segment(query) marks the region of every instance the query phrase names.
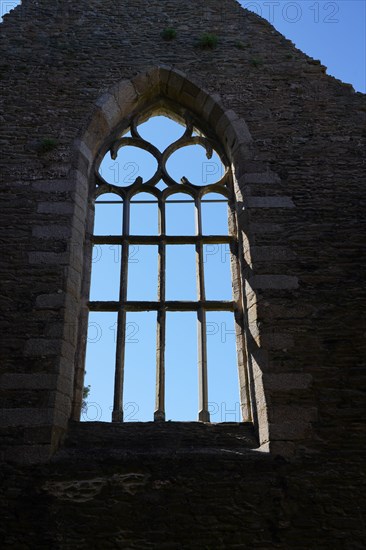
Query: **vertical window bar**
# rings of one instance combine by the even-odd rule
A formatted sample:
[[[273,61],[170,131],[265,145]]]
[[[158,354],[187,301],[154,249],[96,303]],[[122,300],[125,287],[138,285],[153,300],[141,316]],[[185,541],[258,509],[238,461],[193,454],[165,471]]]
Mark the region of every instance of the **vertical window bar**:
[[[154,421],[165,421],[165,356],[166,334],[166,316],[165,305],[166,283],[166,245],[164,239],[159,245],[158,272],[158,294],[159,308],[157,316],[157,329],[156,352],[156,393],[154,417]],[[165,203],[160,197],[159,202],[159,234],[164,237],[166,233],[166,224]]]
[[[120,305],[118,315],[116,358],[115,380],[114,391],[114,403],[112,415],[112,422],[123,422],[123,389],[124,375],[125,353],[126,325],[126,312],[122,305],[127,300],[128,261],[129,257],[129,242],[125,239],[129,236],[130,218],[130,202],[129,198],[125,198],[124,202],[123,217],[123,235],[125,238],[122,245],[121,272],[120,287]]]
[[[202,305],[198,311],[198,358],[199,392],[199,403],[198,420],[204,422],[210,422],[210,415],[208,409],[208,390],[207,367],[207,340],[206,317],[206,311]],[[199,238],[196,247],[196,266],[197,288],[198,299],[201,303],[205,301],[204,267],[203,256],[202,229],[202,219],[201,198],[195,197],[196,215],[196,232]]]

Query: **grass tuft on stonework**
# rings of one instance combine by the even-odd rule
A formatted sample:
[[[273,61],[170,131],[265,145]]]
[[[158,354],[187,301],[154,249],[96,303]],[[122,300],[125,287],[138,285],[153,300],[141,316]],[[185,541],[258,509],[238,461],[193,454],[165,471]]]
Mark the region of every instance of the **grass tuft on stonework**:
[[[209,33],[204,33],[200,38],[198,44],[198,46],[202,49],[214,49],[217,47],[218,43],[218,38],[215,34]]]
[[[168,27],[163,30],[161,34],[162,38],[167,41],[170,41],[175,39],[177,35],[177,31],[175,29]]]

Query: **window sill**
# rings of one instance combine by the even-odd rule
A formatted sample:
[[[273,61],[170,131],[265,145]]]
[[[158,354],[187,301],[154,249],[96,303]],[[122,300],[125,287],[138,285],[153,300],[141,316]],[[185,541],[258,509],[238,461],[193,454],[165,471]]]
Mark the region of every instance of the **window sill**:
[[[177,422],[169,421],[167,422],[132,422],[128,423],[80,422],[70,422],[68,433],[63,446],[56,454],[54,459],[75,459],[86,455],[98,461],[102,461],[119,457],[120,459],[133,456],[184,456],[188,454],[212,455],[223,454],[239,455],[246,454],[248,450],[258,449],[258,442],[256,438],[253,423],[225,423]]]

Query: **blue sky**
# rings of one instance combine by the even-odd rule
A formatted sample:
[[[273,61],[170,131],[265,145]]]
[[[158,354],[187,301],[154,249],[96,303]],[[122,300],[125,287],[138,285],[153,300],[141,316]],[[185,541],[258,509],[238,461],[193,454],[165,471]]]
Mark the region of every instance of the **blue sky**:
[[[328,67],[327,73],[347,83],[351,83],[357,91],[366,92],[366,0],[339,0],[335,1],[323,0],[299,0],[295,1],[283,0],[240,0],[240,4],[270,21],[281,33],[294,42],[297,47],[315,59],[320,59],[323,64]]]

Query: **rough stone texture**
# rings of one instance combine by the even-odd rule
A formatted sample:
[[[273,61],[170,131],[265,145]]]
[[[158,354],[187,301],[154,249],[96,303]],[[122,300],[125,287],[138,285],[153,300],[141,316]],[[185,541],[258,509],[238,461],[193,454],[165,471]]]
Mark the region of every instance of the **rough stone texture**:
[[[1,23],[0,102],[1,185],[2,201],[0,224],[1,289],[0,458],[28,462],[44,461],[62,442],[70,416],[76,365],[76,388],[81,388],[82,327],[78,323],[87,284],[84,243],[90,233],[88,192],[93,159],[122,119],[155,99],[165,97],[192,110],[217,134],[232,162],[235,179],[239,228],[243,244],[242,266],[247,314],[247,340],[258,443],[273,454],[246,449],[243,454],[189,450],[182,458],[160,459],[147,450],[143,457],[133,446],[119,461],[107,456],[89,463],[88,430],[80,439],[80,453],[72,460],[65,450],[52,464],[30,469],[4,465],[8,504],[2,517],[8,519],[7,547],[102,548],[362,548],[361,500],[355,498],[363,481],[360,470],[364,442],[365,320],[365,140],[366,97],[326,74],[323,66],[297,50],[265,21],[241,8],[234,0],[143,1],[111,0],[23,0],[22,4]],[[195,46],[203,32],[215,32],[220,40],[216,50],[201,50]],[[86,503],[58,498],[70,480],[71,494],[85,493],[77,484],[85,480]],[[159,34],[167,26],[177,29],[177,39],[167,43]],[[47,152],[42,149],[46,137],[56,139],[55,148]],[[16,531],[20,517],[23,523],[18,542]],[[45,517],[50,525],[49,534],[44,533]],[[276,453],[293,458],[275,460]],[[122,476],[136,474],[135,482]]]
[[[156,549],[268,549],[276,548],[356,550],[364,548],[363,497],[357,482],[363,466],[360,458],[331,451],[312,457],[292,461],[250,449],[254,442],[246,426],[225,425],[215,434],[216,426],[168,423],[155,425],[145,424],[138,429],[132,424],[118,426],[93,424],[72,426],[64,448],[56,454],[49,464],[28,469],[5,464],[1,471],[0,510],[2,521],[0,533],[3,548],[103,549],[107,548]]]

